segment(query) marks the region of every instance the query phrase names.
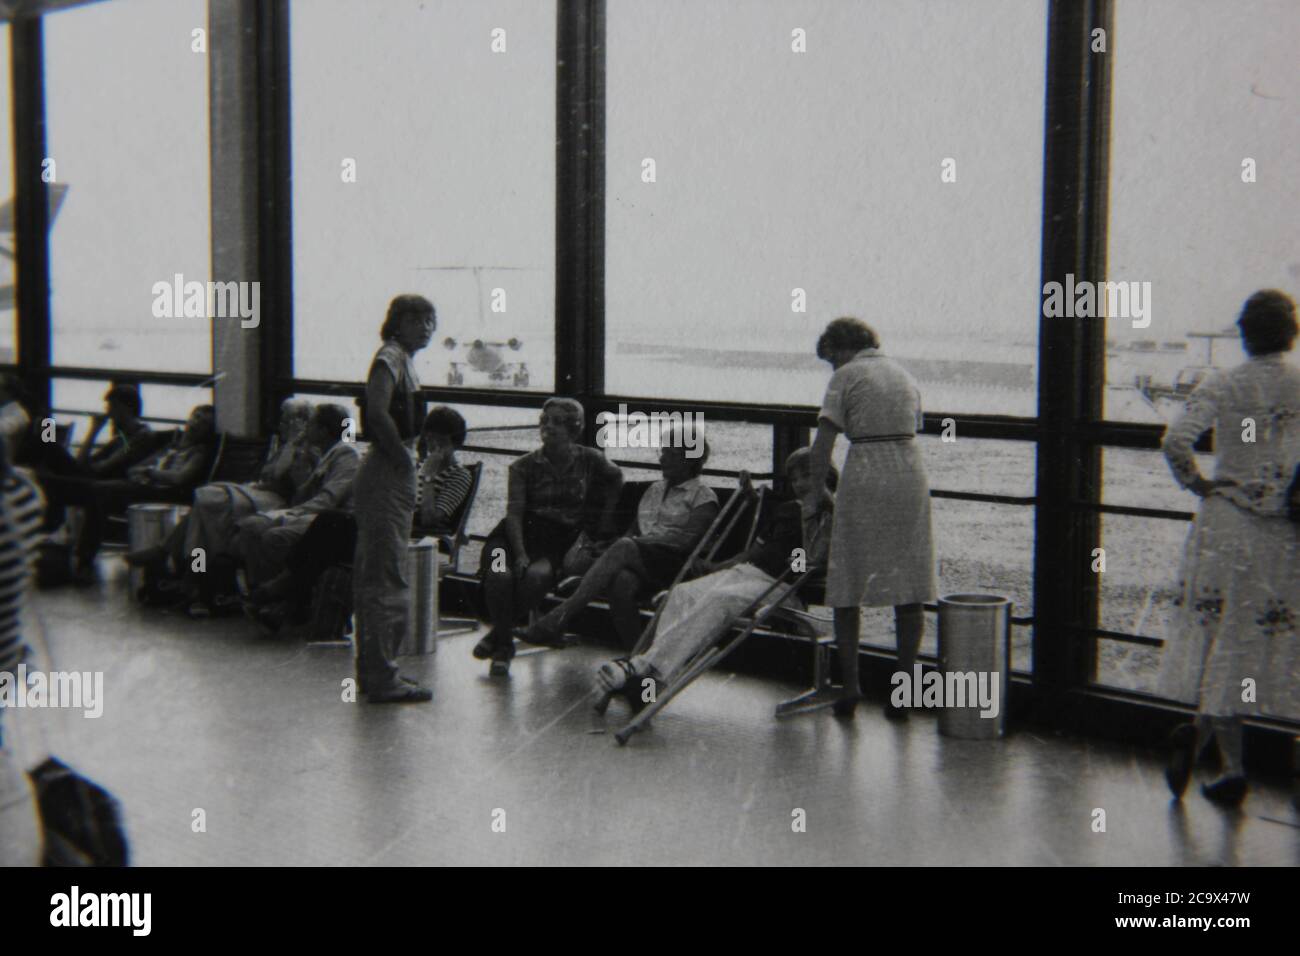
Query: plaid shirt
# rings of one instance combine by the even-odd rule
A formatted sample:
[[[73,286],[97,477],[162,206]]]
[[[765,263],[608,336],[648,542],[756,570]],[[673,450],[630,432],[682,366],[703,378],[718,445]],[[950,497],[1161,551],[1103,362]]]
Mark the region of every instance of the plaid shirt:
[[[598,450],[587,446],[574,446],[572,459],[567,468],[560,469],[553,465],[541,448],[517,459],[509,467],[510,481],[523,483],[525,513],[546,518],[574,528],[582,523],[587,511],[597,503],[596,493],[617,484],[622,472]]]

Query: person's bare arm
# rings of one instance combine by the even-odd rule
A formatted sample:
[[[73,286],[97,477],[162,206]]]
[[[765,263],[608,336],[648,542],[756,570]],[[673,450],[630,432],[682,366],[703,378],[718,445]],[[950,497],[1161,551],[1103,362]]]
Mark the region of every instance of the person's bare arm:
[[[1234,481],[1208,479],[1201,473],[1192,448],[1202,434],[1213,427],[1218,413],[1218,381],[1212,379],[1206,381],[1193,392],[1182,412],[1167,429],[1162,444],[1162,451],[1175,478],[1181,486],[1201,497],[1206,497],[1218,488],[1234,486]],[[1222,440],[1216,435],[1216,441]]]
[[[94,414],[91,419],[90,428],[77,453],[76,460],[81,465],[88,464],[94,449],[95,443],[104,426],[108,422],[107,416],[100,414]]]
[[[409,460],[409,454],[401,439],[399,429],[388,412],[396,382],[391,372],[383,362],[376,362],[372,368],[366,391],[366,416],[367,438],[374,443],[378,451],[394,462]]]
[[[810,478],[811,490],[802,503],[805,517],[816,513],[825,497],[826,481],[830,466],[833,447],[840,429],[825,418],[819,419],[817,431],[810,452]]]

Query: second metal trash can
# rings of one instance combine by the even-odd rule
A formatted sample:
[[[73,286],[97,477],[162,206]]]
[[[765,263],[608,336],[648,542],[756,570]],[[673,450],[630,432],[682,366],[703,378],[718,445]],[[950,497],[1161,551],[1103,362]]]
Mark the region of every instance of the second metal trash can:
[[[150,503],[136,503],[128,506],[126,515],[127,523],[128,549],[134,551],[163,543],[178,523],[180,516],[178,506],[174,504]],[[146,571],[142,568],[131,568],[129,575],[130,596],[137,601],[146,582],[145,577]]]
[[[408,621],[408,631],[399,648],[399,655],[429,654],[435,651],[438,592],[437,572],[438,552],[436,541],[429,536],[421,540],[409,542],[408,551],[408,572],[410,583],[411,606]]]
[[[1010,646],[1011,600],[1001,595],[965,593],[941,597],[938,603],[938,670],[945,683],[944,707],[939,716],[939,730],[943,735],[965,739],[996,739],[1004,732],[1009,672]],[[955,700],[950,698],[950,689],[962,691],[966,706],[954,706]],[[986,704],[979,702],[982,693]]]

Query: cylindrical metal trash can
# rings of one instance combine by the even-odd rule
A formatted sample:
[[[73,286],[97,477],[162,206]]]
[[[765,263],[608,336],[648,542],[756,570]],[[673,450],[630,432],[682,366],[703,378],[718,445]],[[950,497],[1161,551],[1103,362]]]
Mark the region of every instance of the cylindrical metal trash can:
[[[418,541],[411,541],[408,546],[408,575],[411,583],[410,594],[411,603],[407,632],[399,649],[399,655],[429,654],[435,652],[435,624],[437,617],[438,590],[437,581],[437,544],[433,538],[427,537]]]
[[[178,523],[177,506],[173,504],[153,503],[136,503],[128,506],[127,513],[128,548],[133,551],[163,543]],[[145,584],[145,569],[132,567],[129,574],[130,595],[137,600]]]
[[[938,639],[939,675],[943,681],[943,706],[939,718],[939,730],[943,735],[966,739],[996,739],[1004,732],[1009,672],[1011,601],[1004,596],[966,593],[941,597],[938,603]]]

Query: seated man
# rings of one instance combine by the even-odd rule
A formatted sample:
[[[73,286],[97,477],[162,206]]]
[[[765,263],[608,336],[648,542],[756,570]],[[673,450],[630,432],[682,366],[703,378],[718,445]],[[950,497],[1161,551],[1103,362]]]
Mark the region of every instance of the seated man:
[[[157,452],[168,440],[169,435],[155,433],[141,420],[142,404],[139,390],[132,385],[114,384],[104,395],[106,413],[93,415],[90,430],[75,457],[59,443],[43,441],[41,416],[32,415],[22,453],[34,471],[47,499],[45,530],[52,531],[63,525],[67,506],[91,507],[90,492],[83,479],[125,479],[127,470]],[[103,446],[96,448],[95,443],[105,424],[111,420],[115,434]]]
[[[603,549],[579,541],[566,558],[565,569],[581,568],[586,561],[576,553],[581,547],[598,554],[588,565],[576,590],[558,606],[518,634],[522,640],[542,644],[558,644],[571,617],[609,587],[611,615],[622,643],[630,649],[640,635],[641,625],[637,596],[647,589],[652,593],[670,585],[689,554],[710,527],[719,510],[716,493],[698,479],[709,454],[706,441],[699,456],[690,459],[680,442],[671,440],[659,452],[663,478],[650,485],[641,498],[634,524],[628,533]]]
[[[338,509],[348,510],[351,506],[352,484],[360,464],[360,454],[354,442],[343,440],[345,420],[349,417],[346,408],[336,404],[322,404],[315,409],[307,427],[307,441],[321,453],[320,460],[304,484],[294,495],[288,507],[257,514],[238,521],[235,546],[244,563],[250,586],[267,580],[283,569],[288,552],[321,512]]]
[[[718,639],[727,623],[765,593],[790,566],[796,548],[803,548],[808,567],[825,565],[829,545],[833,503],[829,491],[838,479],[833,467],[828,474],[824,508],[806,522],[802,519],[800,502],[810,487],[811,476],[809,448],[799,448],[787,458],[785,470],[796,497],[779,505],[770,523],[753,547],[730,560],[700,568],[710,573],[672,589],[658,621],[652,645],[644,654],[603,664],[597,675],[597,692],[624,692],[634,711],[643,707],[642,683],[647,677],[655,681],[661,689],[671,683],[683,665]],[[801,606],[793,595],[786,604]],[[747,485],[747,474],[741,481]]]
[[[249,600],[252,616],[272,631],[278,630],[286,619],[302,621],[316,582],[328,567],[352,561],[357,535],[355,518],[349,511],[331,510],[317,515],[304,534],[291,548],[285,560],[285,570],[255,590]],[[472,481],[470,473],[456,461],[455,451],[463,446],[467,432],[466,422],[458,412],[446,406],[436,406],[428,413],[422,427],[421,438],[427,453],[419,472],[412,537],[417,539],[451,533],[455,530],[453,522],[470,492]]]
[[[154,453],[159,447],[158,441],[146,423],[141,420],[142,402],[138,388],[128,384],[114,384],[105,394],[106,413],[93,415],[90,428],[79,450],[76,461],[87,476],[103,479],[125,478],[129,469]],[[95,443],[104,425],[111,420],[113,427],[113,438],[102,447],[96,448]]]
[[[105,535],[109,516],[123,516],[130,504],[149,502],[189,503],[195,487],[208,473],[213,459],[215,431],[214,409],[210,404],[194,407],[184,430],[174,430],[169,444],[138,464],[130,466],[123,480],[97,480],[92,478],[62,479],[66,500],[85,508],[85,521],[77,543],[74,582],[83,586],[96,581],[95,560]]]
[[[318,451],[306,441],[306,427],[313,408],[305,399],[291,398],[282,403],[277,433],[273,436],[257,481],[251,483],[217,482],[203,485],[195,491],[192,509],[165,541],[127,554],[126,561],[132,566],[150,568],[156,576],[166,574],[168,559],[181,582],[161,582],[158,589],[210,604],[220,595],[222,574],[210,563],[236,557],[232,549],[237,520],[254,514],[284,507],[310,475],[318,462]],[[204,553],[204,571],[201,575],[192,569],[196,548]],[[231,589],[230,568],[224,588]]]

